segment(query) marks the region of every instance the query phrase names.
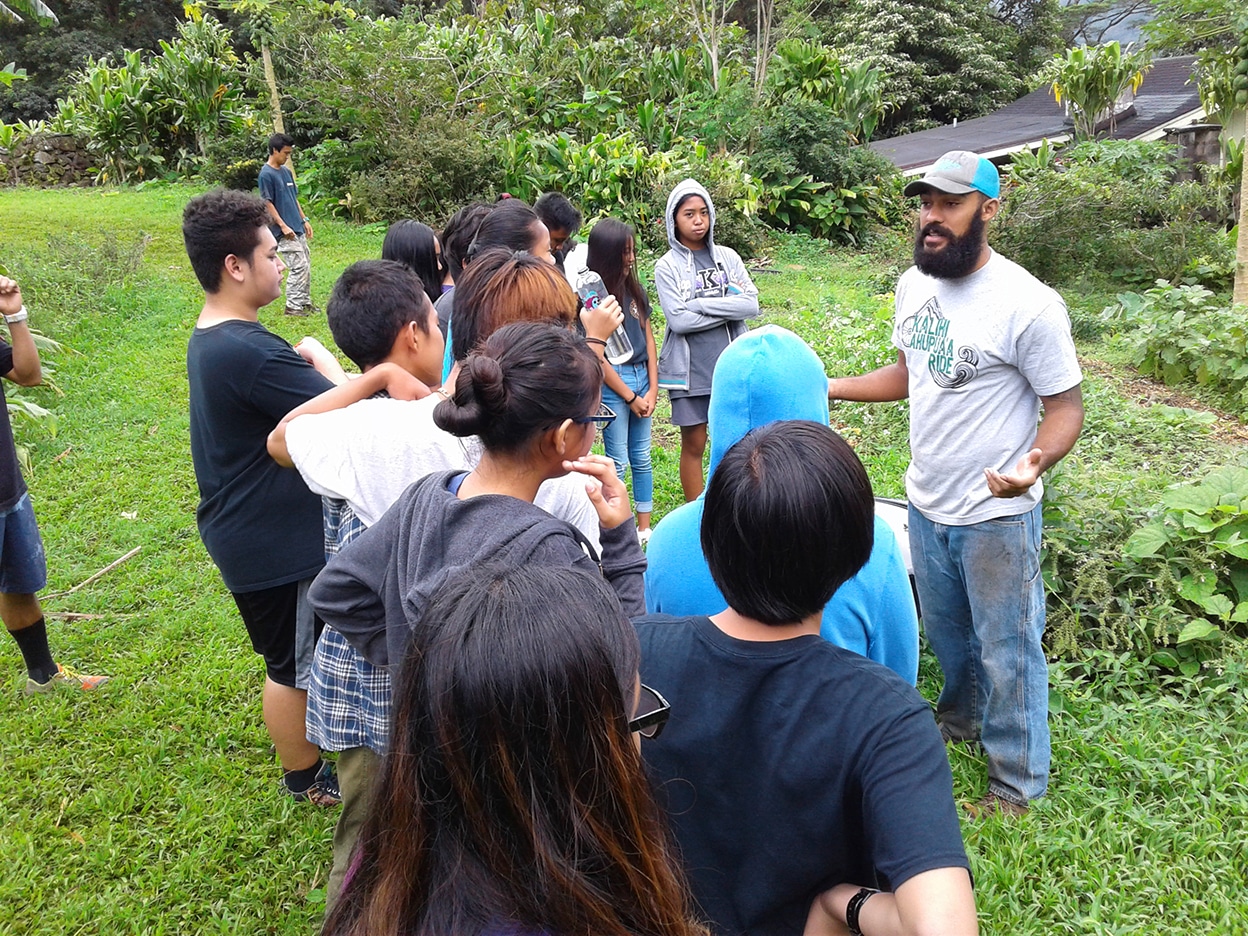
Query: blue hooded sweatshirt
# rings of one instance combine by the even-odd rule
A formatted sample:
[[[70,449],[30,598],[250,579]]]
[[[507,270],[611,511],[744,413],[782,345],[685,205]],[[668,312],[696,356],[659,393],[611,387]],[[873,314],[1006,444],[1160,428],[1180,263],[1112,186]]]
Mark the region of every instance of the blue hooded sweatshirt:
[[[770,324],[751,331],[734,341],[722,354],[714,370],[708,422],[711,448],[709,472],[713,474],[727,450],[753,429],[777,420],[804,419],[828,425],[827,380],[821,360],[799,337],[787,330]],[[918,620],[908,577],[898,542],[887,522],[876,517],[874,549],[864,569],[838,589],[824,610],[821,632],[823,639],[887,666],[912,685],[916,683],[918,659]],[[709,615],[723,611],[728,605],[711,576],[700,545],[700,530],[704,501],[701,497],[670,512],[655,528],[648,547],[645,583],[647,611],[678,616]]]

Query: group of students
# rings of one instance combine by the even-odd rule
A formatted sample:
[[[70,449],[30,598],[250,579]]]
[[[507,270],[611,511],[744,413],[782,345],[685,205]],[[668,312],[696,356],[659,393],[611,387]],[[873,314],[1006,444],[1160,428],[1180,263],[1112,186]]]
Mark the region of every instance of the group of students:
[[[667,330],[658,359],[628,226],[600,220],[581,250],[567,239],[581,221],[562,198],[547,198],[551,224],[519,199],[463,209],[440,234],[410,220],[391,227],[380,260],[353,263],[335,284],[325,311],[335,342],[362,374],[349,380],[331,353],[310,339],[293,349],[258,325],[258,309],[279,296],[282,265],[260,201],[238,192],[210,192],[187,205],[182,232],[207,299],[189,346],[192,452],[201,491],[199,528],[266,663],[265,718],[292,794],[326,804],[340,801],[325,931],[334,934],[618,934],[976,932],[974,901],[941,737],[915,684],[918,620],[893,533],[874,514],[870,479],[850,447],[828,427],[827,381],[819,357],[795,335],[772,325],[745,332],[759,300],[738,255],[713,243],[714,208],[706,189],[689,179],[672,191],[665,214],[671,248],[654,270]],[[650,517],[649,424],[659,386],[668,388],[682,437],[681,478],[689,503],[659,523],[643,552]],[[608,290],[589,301],[572,286],[590,269]],[[705,492],[701,464],[709,423],[712,452]],[[633,354],[608,356],[622,329]],[[600,427],[609,458],[590,454]],[[631,467],[636,509],[622,478]],[[337,775],[320,757],[337,751]]]

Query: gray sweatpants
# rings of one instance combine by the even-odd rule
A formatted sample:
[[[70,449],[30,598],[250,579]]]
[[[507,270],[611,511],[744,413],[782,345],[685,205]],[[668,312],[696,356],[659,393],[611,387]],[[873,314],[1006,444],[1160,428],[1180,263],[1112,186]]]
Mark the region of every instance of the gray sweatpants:
[[[305,235],[298,235],[294,238],[281,238],[278,242],[278,254],[288,269],[286,283],[286,309],[302,313],[311,307],[310,284],[310,255],[307,241]]]

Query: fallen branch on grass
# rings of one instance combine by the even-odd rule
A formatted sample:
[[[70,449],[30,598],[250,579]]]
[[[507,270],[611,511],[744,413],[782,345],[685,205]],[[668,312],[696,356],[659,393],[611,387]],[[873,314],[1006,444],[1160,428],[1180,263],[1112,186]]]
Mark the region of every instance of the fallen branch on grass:
[[[58,620],[79,621],[103,619],[122,619],[131,618],[138,615],[134,614],[117,614],[109,613],[105,614],[93,613],[61,612],[52,612],[46,611],[42,614],[45,618]]]
[[[106,574],[138,554],[141,549],[139,545],[121,557],[99,570],[77,585],[65,591],[57,592],[45,595],[41,600],[46,601],[72,594],[101,578]]]

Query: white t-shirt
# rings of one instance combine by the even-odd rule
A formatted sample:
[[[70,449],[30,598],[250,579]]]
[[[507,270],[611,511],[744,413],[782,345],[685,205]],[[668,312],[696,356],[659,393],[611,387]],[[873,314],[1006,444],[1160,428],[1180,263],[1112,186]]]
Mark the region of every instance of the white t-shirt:
[[[480,458],[480,445],[476,438],[461,439],[435,426],[431,415],[441,397],[431,395],[415,402],[373,397],[330,412],[299,416],[287,425],[286,442],[290,456],[310,490],[321,495],[345,500],[366,525],[373,526],[409,485],[432,472],[458,469],[471,470]],[[537,506],[577,527],[600,553],[599,517],[585,491],[586,476],[575,473],[542,483],[535,500]]]
[[[1015,263],[993,252],[987,264],[968,276],[951,280],[932,278],[913,267],[901,276],[896,291],[893,342],[905,355],[909,378],[911,464],[906,474],[907,498],[930,520],[951,525],[965,525],[1030,511],[1043,495],[1040,480],[1024,496],[998,499],[990,493],[983,472],[986,466],[1009,473],[1034,444],[1041,397],[1059,394],[1081,383],[1082,376],[1071,335],[1066,307],[1062,297]]]

